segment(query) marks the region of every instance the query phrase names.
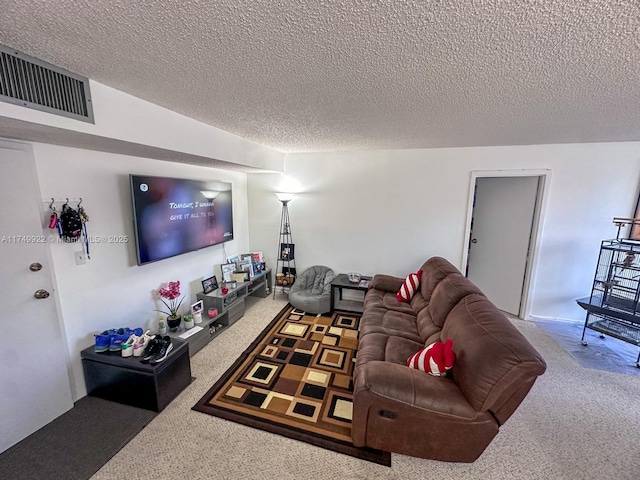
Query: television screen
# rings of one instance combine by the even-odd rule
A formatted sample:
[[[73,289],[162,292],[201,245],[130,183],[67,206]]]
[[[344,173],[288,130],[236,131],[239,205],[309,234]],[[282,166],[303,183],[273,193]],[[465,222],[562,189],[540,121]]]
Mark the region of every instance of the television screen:
[[[228,182],[191,180],[150,176],[130,175],[133,205],[138,266],[228,241],[233,240],[232,197],[232,185]]]

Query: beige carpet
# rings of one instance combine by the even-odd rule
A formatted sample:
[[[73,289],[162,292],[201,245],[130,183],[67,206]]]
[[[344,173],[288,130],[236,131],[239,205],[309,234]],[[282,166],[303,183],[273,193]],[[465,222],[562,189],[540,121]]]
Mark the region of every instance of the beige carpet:
[[[246,315],[191,359],[193,375],[198,378],[137,436],[96,474],[92,479],[203,479],[276,479],[283,480],[314,479],[489,479],[640,479],[640,377],[611,373],[583,368],[549,336],[532,322],[514,320],[515,324],[540,352],[548,363],[548,370],[537,382],[528,396],[480,458],[474,464],[454,464],[425,460],[393,454],[391,469],[283,437],[192,411],[192,407],[216,380],[286,304],[286,299],[278,294],[276,299],[248,299]]]

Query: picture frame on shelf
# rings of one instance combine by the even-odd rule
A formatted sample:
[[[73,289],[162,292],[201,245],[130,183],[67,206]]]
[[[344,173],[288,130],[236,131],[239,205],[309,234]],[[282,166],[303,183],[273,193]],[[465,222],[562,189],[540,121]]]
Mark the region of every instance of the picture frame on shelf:
[[[204,295],[212,292],[219,288],[219,286],[215,275],[213,276],[208,278],[202,281],[203,291]]]
[[[260,263],[264,261],[263,253],[261,252],[253,252],[252,255],[253,259],[253,263]]]
[[[257,275],[261,274],[264,270],[264,264],[261,262],[254,262],[253,264],[253,268],[254,276]]]
[[[227,264],[222,264],[221,267],[222,277],[224,281],[228,282],[232,280],[231,275],[236,272],[237,267],[235,263],[229,263]]]
[[[245,263],[241,262],[240,266],[242,271],[248,273],[249,275],[249,279],[254,277],[255,276],[253,268],[253,264],[251,262]]]
[[[232,263],[237,264],[240,260],[240,259],[237,254],[232,256],[227,258],[227,263]]]
[[[280,246],[280,260],[285,261],[289,261],[294,260],[295,256],[294,253],[294,249],[295,245],[292,243],[281,243]]]
[[[191,313],[194,315],[198,313],[202,313],[203,309],[203,300],[201,300],[191,305]]]

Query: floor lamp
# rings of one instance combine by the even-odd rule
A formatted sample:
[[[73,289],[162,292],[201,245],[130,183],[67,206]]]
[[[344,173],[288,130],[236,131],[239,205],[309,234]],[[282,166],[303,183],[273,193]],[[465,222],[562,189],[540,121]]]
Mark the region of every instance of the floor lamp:
[[[295,265],[294,246],[290,224],[288,206],[294,195],[293,193],[275,193],[282,205],[281,220],[279,234],[279,239],[275,277],[274,293],[273,298],[275,299],[276,290],[277,286],[281,286],[281,293],[284,293],[292,284],[291,278],[295,279]]]

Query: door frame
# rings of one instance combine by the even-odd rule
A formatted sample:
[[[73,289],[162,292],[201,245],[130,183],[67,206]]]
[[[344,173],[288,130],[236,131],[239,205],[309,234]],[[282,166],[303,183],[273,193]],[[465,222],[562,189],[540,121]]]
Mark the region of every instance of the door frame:
[[[462,272],[466,271],[468,260],[468,253],[471,231],[471,223],[473,214],[476,179],[486,177],[539,177],[539,185],[534,214],[531,235],[531,241],[529,251],[529,256],[526,267],[520,309],[517,316],[522,319],[528,319],[531,314],[531,299],[537,271],[539,247],[541,242],[549,195],[551,180],[551,169],[522,169],[520,170],[481,170],[471,171],[465,228],[462,257]]]
[[[48,244],[46,249],[47,259],[49,265],[48,272],[52,286],[52,297],[54,301],[55,309],[55,315],[61,334],[66,363],[66,368],[72,396],[72,401],[75,402],[78,398],[71,362],[71,357],[66,329],[63,319],[62,309],[54,263],[51,244]],[[0,148],[4,149],[20,151],[28,154],[31,158],[31,165],[36,183],[37,194],[39,197],[37,202],[43,207],[39,212],[40,217],[44,220],[44,216],[48,210],[49,202],[42,198],[36,163],[35,155],[32,143],[24,142],[0,137]]]

